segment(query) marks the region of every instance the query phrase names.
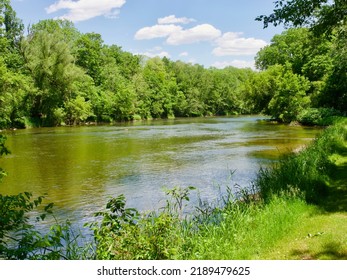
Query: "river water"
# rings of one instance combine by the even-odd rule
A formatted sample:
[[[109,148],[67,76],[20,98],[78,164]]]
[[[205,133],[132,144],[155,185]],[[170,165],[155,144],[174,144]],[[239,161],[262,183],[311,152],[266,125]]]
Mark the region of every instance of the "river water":
[[[261,116],[244,116],[225,118],[195,118],[149,121],[115,125],[48,128],[29,129],[6,132],[7,139],[6,146],[11,150],[11,154],[0,159],[0,165],[9,174],[0,185],[0,194],[14,194],[26,191],[32,192],[35,196],[45,195],[45,202],[54,202],[57,215],[62,219],[67,219],[82,224],[93,219],[93,213],[104,208],[109,198],[123,194],[127,197],[127,207],[135,207],[141,211],[158,209],[164,203],[165,197],[163,187],[170,188],[177,186],[185,187],[191,185],[197,187],[201,198],[210,201],[215,200],[225,186],[233,187],[235,183],[243,187],[249,187],[260,167],[270,163],[281,155],[308,143],[319,133],[320,129],[275,124],[263,121]]]

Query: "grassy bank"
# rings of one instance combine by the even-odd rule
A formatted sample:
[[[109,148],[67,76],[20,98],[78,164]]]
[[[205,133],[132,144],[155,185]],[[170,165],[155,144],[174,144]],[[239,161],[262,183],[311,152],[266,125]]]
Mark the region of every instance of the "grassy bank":
[[[92,229],[94,239],[92,243],[80,246],[80,236],[72,231],[69,224],[53,226],[48,234],[43,236],[32,227],[25,215],[40,206],[42,199],[33,200],[29,194],[10,197],[0,196],[0,258],[65,259],[224,259],[347,259],[347,240],[346,236],[347,208],[347,120],[343,119],[330,127],[302,151],[288,155],[269,168],[260,170],[251,192],[243,191],[237,195],[230,190],[215,204],[201,202],[194,212],[188,216],[184,215],[184,209],[195,189],[191,187],[167,190],[168,197],[166,207],[152,213],[140,213],[135,209],[127,208],[124,196],[113,198],[107,204],[105,210],[96,214],[96,222],[86,225]],[[43,209],[49,214],[52,210],[50,206]],[[9,246],[8,240],[16,241]],[[41,214],[40,219],[45,219]]]
[[[345,137],[344,148],[340,146],[339,152],[334,154],[329,157],[334,164],[334,168],[329,177],[328,194],[318,203],[312,207],[314,211],[312,215],[309,215],[300,223],[284,238],[268,252],[261,257],[264,259],[318,259],[347,260],[347,238],[346,236],[347,224],[347,147]],[[346,121],[345,123],[345,132],[346,130]]]

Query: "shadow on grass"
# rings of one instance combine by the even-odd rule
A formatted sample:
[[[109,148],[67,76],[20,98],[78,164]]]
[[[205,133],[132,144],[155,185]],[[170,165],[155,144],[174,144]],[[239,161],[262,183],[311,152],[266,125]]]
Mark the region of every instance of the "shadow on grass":
[[[318,206],[322,207],[325,210],[329,212],[347,212],[347,164],[343,164],[345,165],[337,166],[335,171],[332,177],[332,185],[329,189],[328,196],[321,201]]]
[[[297,259],[308,260],[319,260],[317,259],[324,260],[347,260],[347,251],[342,251],[341,253],[341,244],[337,242],[331,242],[324,244],[319,252],[311,252],[310,250],[306,249],[299,250],[297,249],[293,250],[290,254],[293,258]]]
[[[317,206],[319,207],[328,213],[343,213],[344,216],[347,211],[347,163],[336,166],[336,168],[331,176],[332,183],[329,189],[327,196],[320,201]],[[347,260],[347,251],[346,246],[340,242],[334,241],[325,242],[323,241],[321,245],[314,250],[306,249],[296,249],[291,251],[290,255],[295,259],[310,260],[324,259],[329,260]]]

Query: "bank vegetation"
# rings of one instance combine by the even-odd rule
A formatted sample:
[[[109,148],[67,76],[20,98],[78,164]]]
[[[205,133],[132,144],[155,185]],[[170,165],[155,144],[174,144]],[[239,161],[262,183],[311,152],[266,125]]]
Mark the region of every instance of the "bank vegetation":
[[[233,186],[228,186],[217,201],[202,201],[194,207],[194,211],[186,213],[185,209],[192,195],[196,195],[195,187],[177,187],[166,191],[167,202],[165,207],[149,213],[141,213],[135,209],[126,207],[126,199],[123,195],[110,199],[103,210],[95,214],[95,221],[85,225],[92,231],[92,238],[84,240],[82,235],[68,222],[53,224],[47,234],[37,231],[37,225],[54,212],[53,204],[44,205],[44,197],[33,198],[29,192],[11,196],[0,195],[0,257],[6,259],[94,259],[113,260],[212,259],[259,259],[276,258],[346,259],[347,253],[344,226],[346,220],[347,198],[346,172],[347,168],[347,121],[343,119],[327,129],[315,140],[299,153],[289,154],[269,168],[260,170],[256,179],[250,186],[244,186],[238,193]],[[313,238],[312,252],[306,248]],[[298,250],[292,244],[301,239]],[[2,144],[2,153],[6,152]]]

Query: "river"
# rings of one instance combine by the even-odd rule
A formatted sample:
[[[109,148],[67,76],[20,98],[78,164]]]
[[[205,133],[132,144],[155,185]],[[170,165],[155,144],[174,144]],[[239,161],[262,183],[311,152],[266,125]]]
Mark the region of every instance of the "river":
[[[276,124],[264,121],[261,116],[244,116],[238,117],[194,118],[167,120],[156,120],[114,125],[46,128],[36,128],[6,132],[7,139],[6,145],[12,153],[0,159],[0,165],[8,174],[0,185],[0,193],[5,194],[14,194],[26,191],[32,192],[35,196],[45,195],[45,202],[54,202],[57,215],[61,219],[67,219],[82,224],[93,219],[93,213],[104,208],[109,198],[123,194],[127,197],[127,207],[135,207],[141,211],[158,209],[164,203],[165,197],[163,188],[194,186],[198,188],[200,196],[203,200],[212,201],[218,197],[220,190],[228,186],[233,187],[235,183],[243,187],[249,187],[260,166],[268,164],[284,153],[308,143],[319,133],[320,129]],[[234,171],[233,177],[229,175]]]

